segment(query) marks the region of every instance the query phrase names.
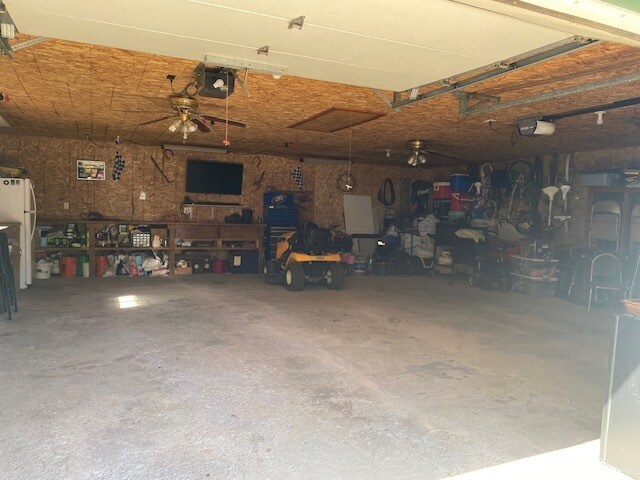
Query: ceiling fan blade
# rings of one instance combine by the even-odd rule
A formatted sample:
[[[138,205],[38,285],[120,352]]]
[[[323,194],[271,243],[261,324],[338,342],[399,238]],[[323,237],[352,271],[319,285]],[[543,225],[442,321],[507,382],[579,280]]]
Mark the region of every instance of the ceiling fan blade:
[[[431,150],[422,150],[425,152],[431,155],[439,156],[449,158],[456,160],[460,158],[459,157],[455,155],[448,154],[435,151]]]
[[[246,124],[239,122],[225,119],[220,117],[208,115],[201,115],[201,117],[210,121],[212,121],[222,123],[227,123],[227,121],[229,125],[238,127],[242,128],[246,128]]]
[[[168,109],[164,109],[144,110],[131,110],[115,109],[111,109],[109,110],[114,112],[133,113],[166,113]]]
[[[197,124],[199,132],[210,132],[211,130],[206,124],[199,119],[197,118],[192,118],[192,120]]]
[[[144,122],[137,125],[141,126],[151,124],[165,120],[169,119],[174,117],[176,115],[168,115],[170,116],[161,117],[161,118],[146,122]]]

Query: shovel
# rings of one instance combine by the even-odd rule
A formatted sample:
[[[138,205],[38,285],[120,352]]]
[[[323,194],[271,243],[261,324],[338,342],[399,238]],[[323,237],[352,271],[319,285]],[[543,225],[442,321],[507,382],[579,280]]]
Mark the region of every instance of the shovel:
[[[548,227],[551,228],[551,223],[553,208],[553,200],[555,196],[558,192],[559,188],[555,186],[548,186],[542,189],[542,193],[546,195],[549,199],[549,206],[548,223]]]

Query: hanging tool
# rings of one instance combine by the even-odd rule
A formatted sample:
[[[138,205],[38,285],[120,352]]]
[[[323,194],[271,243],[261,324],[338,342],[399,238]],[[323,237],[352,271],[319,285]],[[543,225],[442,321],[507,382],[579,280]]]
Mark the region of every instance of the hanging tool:
[[[548,223],[548,228],[551,228],[551,223],[553,211],[553,200],[555,196],[559,191],[558,187],[554,186],[553,184],[542,189],[542,193],[544,193],[549,199]]]
[[[150,155],[150,157],[152,161],[154,166],[159,172],[162,176],[164,181],[168,182],[169,183],[173,183],[173,181],[168,178],[163,171],[164,169],[160,167],[154,157]]]
[[[564,176],[564,183],[567,184],[571,184],[572,182],[571,167],[571,162],[573,154],[569,153],[571,154],[567,154],[565,163]]]
[[[560,186],[560,190],[562,195],[563,203],[563,212],[566,218],[568,204],[567,197],[568,197],[568,193],[571,189],[571,185],[564,184]],[[564,230],[567,234],[569,230],[568,228],[568,224],[565,220],[564,226]]]

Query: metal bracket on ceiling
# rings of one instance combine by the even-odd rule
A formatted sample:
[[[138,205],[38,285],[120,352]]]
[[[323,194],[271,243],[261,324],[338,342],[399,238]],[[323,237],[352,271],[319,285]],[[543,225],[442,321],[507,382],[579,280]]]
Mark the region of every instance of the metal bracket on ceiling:
[[[402,92],[398,92],[396,91],[392,92],[392,99],[387,98],[380,90],[373,88],[371,90],[390,108],[395,111],[399,111],[400,109],[399,107],[395,107],[396,104],[402,100]]]
[[[305,17],[306,16],[302,15],[291,20],[288,25],[288,29],[292,29],[294,28],[300,30],[301,30],[304,24]]]
[[[17,51],[22,49],[31,47],[35,45],[43,42],[50,39],[47,37],[38,37],[15,44],[10,45],[4,37],[0,37],[0,54],[8,56],[10,58],[12,58],[11,54]]]
[[[0,38],[0,54],[8,57],[11,58],[11,54],[12,50],[11,46],[5,38],[1,37]]]
[[[237,70],[232,70],[232,73],[236,81],[240,86],[242,90],[245,97],[250,98],[250,94],[246,86],[246,82],[248,77],[248,69],[244,69],[244,77],[242,80],[239,76]]]
[[[16,29],[15,25],[4,4],[1,0],[0,2],[0,54],[5,55],[11,58],[12,48],[8,41],[8,38],[15,38]]]
[[[37,37],[32,39],[28,40],[12,45],[12,51],[14,52],[24,48],[28,48],[48,40],[50,39],[47,37]]]
[[[392,100],[390,100],[379,90],[374,88],[370,89],[390,108],[392,108]]]
[[[461,115],[468,116],[487,113],[508,108],[512,108],[535,103],[554,100],[565,96],[588,93],[603,88],[608,88],[636,83],[640,81],[640,72],[635,72],[611,78],[607,78],[589,83],[549,91],[528,97],[523,97],[513,100],[503,102],[501,101],[490,103],[469,105],[467,100],[466,107],[463,105],[464,97],[460,98],[460,111]]]
[[[436,97],[440,95],[483,82],[509,73],[513,71],[537,64],[544,61],[570,53],[597,43],[597,40],[576,36],[564,41],[555,43],[516,58],[495,63],[483,68],[477,69],[457,75],[458,78],[465,76],[462,80],[455,81],[450,78],[414,87],[424,92],[412,97],[401,100],[399,91],[397,101],[395,97],[391,106],[395,111],[404,106]]]
[[[487,105],[497,104],[501,101],[500,97],[466,92],[454,92],[458,95],[459,101],[459,115],[467,116],[472,109]]]

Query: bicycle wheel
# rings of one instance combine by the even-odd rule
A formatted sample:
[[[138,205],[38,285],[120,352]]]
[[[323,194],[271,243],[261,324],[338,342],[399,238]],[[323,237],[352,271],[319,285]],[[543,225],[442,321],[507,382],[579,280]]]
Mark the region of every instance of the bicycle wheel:
[[[524,185],[530,182],[532,177],[532,167],[527,161],[519,160],[510,165],[508,172],[508,176],[510,180],[513,184],[520,185]]]

